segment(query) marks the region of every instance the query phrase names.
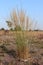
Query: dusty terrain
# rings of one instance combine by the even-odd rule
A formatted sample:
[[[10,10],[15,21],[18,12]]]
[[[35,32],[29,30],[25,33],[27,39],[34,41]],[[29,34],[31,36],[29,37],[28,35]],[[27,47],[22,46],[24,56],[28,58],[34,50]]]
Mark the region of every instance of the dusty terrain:
[[[29,41],[28,43],[29,45],[29,52],[31,56],[29,59],[29,62],[23,63],[25,62],[20,62],[22,61],[18,60],[16,50],[15,36],[15,32],[13,31],[0,31],[0,65],[1,65],[2,62],[2,65],[5,64],[3,65],[8,65],[6,64],[11,65],[29,65],[30,62],[30,65],[35,65],[34,63],[39,63],[37,64],[36,65],[40,64],[38,65],[43,65],[43,31],[29,31],[28,33],[28,31],[24,33],[26,34]]]

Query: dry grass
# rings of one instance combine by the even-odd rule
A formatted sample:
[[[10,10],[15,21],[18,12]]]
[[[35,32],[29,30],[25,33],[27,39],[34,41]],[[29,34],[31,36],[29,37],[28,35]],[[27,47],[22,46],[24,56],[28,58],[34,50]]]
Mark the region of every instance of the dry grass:
[[[28,40],[28,47],[30,48],[28,49],[29,53],[27,52],[27,50],[25,50],[25,52],[23,53],[24,55],[22,55],[21,50],[20,51],[19,53],[20,53],[20,56],[21,58],[25,58],[25,59],[29,57],[25,55],[28,55],[30,53],[32,60],[30,59],[30,61],[32,61],[33,62],[33,60],[36,58],[36,59],[38,58],[38,63],[40,61],[40,63],[43,62],[43,31],[37,31],[37,32],[36,31],[24,31],[24,35],[26,35],[26,40]],[[16,31],[7,31],[5,32],[5,31],[0,31],[0,46],[4,44],[5,46],[8,50],[15,50],[16,51],[16,44],[15,45]],[[17,31],[18,34],[21,34],[21,31]],[[25,38],[23,39],[23,36],[22,39],[23,39],[23,43]],[[20,46],[20,49],[21,49],[21,46]],[[41,57],[41,60],[40,60]],[[19,39],[19,38],[18,38]],[[21,44],[21,43],[20,43]],[[25,44],[25,43],[24,43]],[[23,45],[24,46],[24,45]],[[27,53],[26,53],[27,52]],[[25,54],[24,54],[25,53]],[[6,57],[7,58],[7,57]]]

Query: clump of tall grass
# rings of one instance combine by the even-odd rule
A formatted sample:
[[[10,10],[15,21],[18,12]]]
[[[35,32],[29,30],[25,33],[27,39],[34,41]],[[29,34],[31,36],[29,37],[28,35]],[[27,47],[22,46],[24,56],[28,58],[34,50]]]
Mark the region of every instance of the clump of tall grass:
[[[24,31],[19,31],[21,32],[16,31],[16,39],[17,49],[18,57],[23,60],[27,60],[29,56],[28,51],[29,51],[28,44],[28,40],[27,39]]]

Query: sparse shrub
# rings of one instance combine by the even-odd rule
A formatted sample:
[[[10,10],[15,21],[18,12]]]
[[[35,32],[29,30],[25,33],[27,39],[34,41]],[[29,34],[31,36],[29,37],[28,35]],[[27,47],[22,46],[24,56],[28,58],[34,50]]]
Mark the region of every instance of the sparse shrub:
[[[13,31],[12,27],[10,30]]]
[[[6,30],[3,28],[1,28],[1,30]]]

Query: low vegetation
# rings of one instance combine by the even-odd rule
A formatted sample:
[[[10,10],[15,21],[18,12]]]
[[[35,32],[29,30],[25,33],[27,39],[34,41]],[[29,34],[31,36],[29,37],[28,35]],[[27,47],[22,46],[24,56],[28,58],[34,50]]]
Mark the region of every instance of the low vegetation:
[[[28,41],[28,39],[27,39],[24,31],[20,31],[22,32],[16,32],[16,38],[17,50],[19,58],[25,60],[23,61],[28,60],[29,54]]]

